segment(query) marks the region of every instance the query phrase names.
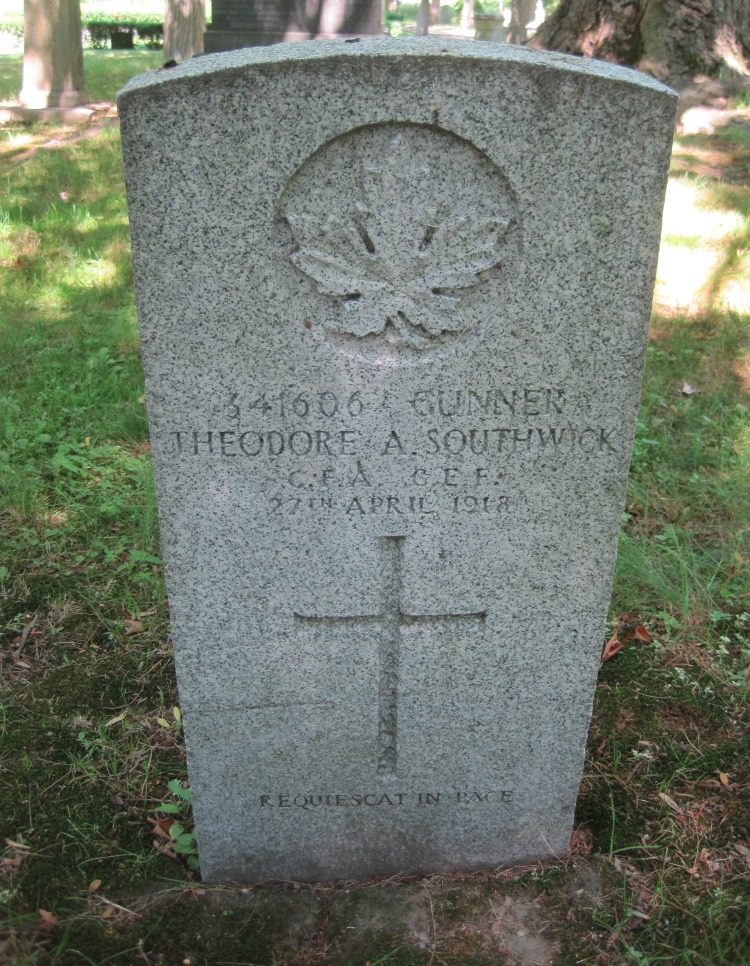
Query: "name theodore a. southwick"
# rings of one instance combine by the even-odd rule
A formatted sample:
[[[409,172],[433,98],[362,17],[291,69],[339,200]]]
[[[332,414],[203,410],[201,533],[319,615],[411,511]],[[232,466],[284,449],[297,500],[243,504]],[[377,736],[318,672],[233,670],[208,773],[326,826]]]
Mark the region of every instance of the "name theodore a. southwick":
[[[181,456],[263,457],[354,456],[375,450],[380,456],[429,456],[441,454],[452,456],[554,451],[568,450],[584,453],[616,453],[620,450],[615,444],[616,432],[613,428],[585,426],[535,427],[505,427],[450,429],[431,428],[418,435],[393,429],[384,431],[379,444],[355,429],[332,432],[320,429],[306,430],[247,430],[243,429],[174,431],[175,453]]]

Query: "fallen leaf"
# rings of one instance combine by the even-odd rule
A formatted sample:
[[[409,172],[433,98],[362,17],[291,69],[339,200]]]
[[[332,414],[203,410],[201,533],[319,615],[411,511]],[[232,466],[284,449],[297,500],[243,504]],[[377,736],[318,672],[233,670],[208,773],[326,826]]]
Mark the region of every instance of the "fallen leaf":
[[[620,640],[615,632],[604,647],[601,658],[601,662],[604,663],[613,657],[624,645],[625,641],[620,641]]]
[[[650,916],[647,914],[637,909],[633,908],[629,912],[629,917],[635,917],[641,920],[646,921],[650,921]]]
[[[128,711],[125,711],[105,722],[105,727],[108,727],[117,723],[121,721],[126,717]]]
[[[179,724],[181,723],[181,712],[179,707],[176,706],[172,708],[172,712],[176,722]]]
[[[671,808],[674,812],[678,814],[682,814],[682,810],[680,806],[669,796],[662,792],[658,793],[660,799]]]
[[[600,745],[596,748],[596,753],[599,757],[604,752],[606,745],[606,740],[602,741]]]
[[[688,396],[695,394],[696,390],[691,384],[684,380],[681,392],[683,395]]]
[[[721,782],[724,786],[729,786],[730,782],[729,775],[723,772],[719,772],[719,778]]]
[[[647,643],[652,643],[652,638],[645,627],[643,625],[639,625],[635,627],[633,634],[633,638],[641,641]]]
[[[161,823],[149,818],[148,821],[153,825],[152,834],[171,842],[171,838],[168,831],[174,820],[166,818],[168,819],[161,820],[166,824],[164,828]]]
[[[105,920],[111,918],[114,912],[114,907],[110,905],[105,908],[103,912],[101,918]]]
[[[176,861],[179,861],[177,854],[166,844],[163,845],[156,841],[154,844],[155,849],[160,853]]]
[[[39,908],[38,913],[43,922],[49,926],[55,926],[58,922],[58,917],[52,913],[46,910]]]
[[[10,848],[24,850],[29,850],[30,846],[13,840],[9,838],[5,838],[5,842]]]
[[[88,889],[88,893],[91,894],[97,891],[101,886],[103,882],[99,879],[95,879],[89,884]]]
[[[138,621],[126,619],[124,622],[126,635],[130,636],[138,634],[144,631],[144,626]]]
[[[157,717],[156,722],[162,727],[166,728],[170,728],[171,726],[169,722],[165,719],[161,717]]]

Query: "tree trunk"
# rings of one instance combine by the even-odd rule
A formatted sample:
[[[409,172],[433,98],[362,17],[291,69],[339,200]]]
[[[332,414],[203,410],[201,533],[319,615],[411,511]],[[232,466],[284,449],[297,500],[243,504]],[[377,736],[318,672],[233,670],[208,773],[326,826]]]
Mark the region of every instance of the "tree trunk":
[[[536,0],[512,0],[510,26],[508,37],[508,43],[520,45],[525,43],[527,39],[526,24],[533,19],[536,7]]]
[[[562,0],[555,12],[541,24],[529,46],[556,50],[636,67],[649,72],[660,79],[681,83],[698,74],[715,75],[723,68],[747,74],[750,55],[750,4],[745,0]]]
[[[81,32],[81,17],[79,0],[26,0],[24,7],[24,42],[23,81],[20,97],[21,105],[30,109],[71,108],[90,102],[85,87]]]
[[[417,15],[416,26],[416,35],[421,36],[427,36],[430,20],[430,0],[420,0],[420,4]]]
[[[474,0],[463,0],[460,22],[460,26],[461,30],[466,31],[471,30],[474,26],[475,5]]]
[[[440,16],[441,0],[430,0],[430,25],[439,24]]]
[[[187,60],[204,51],[205,11],[205,0],[166,0],[164,31],[164,57],[167,62],[173,60],[178,62]]]

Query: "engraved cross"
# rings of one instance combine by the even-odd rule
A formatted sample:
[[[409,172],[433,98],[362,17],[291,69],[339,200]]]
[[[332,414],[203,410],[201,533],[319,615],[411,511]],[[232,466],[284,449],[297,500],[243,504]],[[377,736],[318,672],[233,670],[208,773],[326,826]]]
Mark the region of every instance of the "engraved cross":
[[[375,625],[380,627],[378,701],[378,772],[384,775],[396,776],[399,680],[402,632],[402,626],[426,622],[442,623],[460,621],[483,627],[487,611],[435,614],[408,614],[402,608],[402,558],[403,536],[390,536],[383,538],[385,557],[385,579],[383,601],[378,613],[350,616],[316,615],[293,613],[297,622],[308,625]]]

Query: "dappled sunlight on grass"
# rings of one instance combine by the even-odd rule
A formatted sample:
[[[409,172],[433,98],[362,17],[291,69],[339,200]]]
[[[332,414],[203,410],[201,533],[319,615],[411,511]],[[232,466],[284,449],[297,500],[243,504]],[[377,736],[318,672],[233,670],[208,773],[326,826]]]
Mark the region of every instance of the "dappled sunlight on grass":
[[[742,248],[735,253],[730,262],[722,267],[721,289],[720,296],[722,302],[726,307],[739,313],[750,314],[750,260],[747,249]]]
[[[84,288],[96,285],[112,285],[116,279],[117,273],[117,267],[114,262],[101,258],[97,259],[90,259],[79,265],[71,279],[72,284]]]
[[[145,412],[139,400],[143,391],[134,312],[126,209],[117,129],[105,129],[92,138],[39,154],[12,169],[6,180],[6,206],[0,226],[0,263],[5,303],[0,329],[3,339],[4,384],[0,384],[7,405],[4,443],[0,444],[11,464],[24,465],[27,454],[34,453],[42,467],[58,456],[72,466],[82,439],[95,435],[117,440],[142,439],[146,434]],[[32,505],[47,489],[49,481],[44,472],[14,474],[5,481],[20,506]],[[33,429],[21,429],[15,414],[16,382],[32,393],[32,411],[38,413]]]
[[[750,396],[750,352],[745,360],[741,357],[736,360],[733,365],[733,374],[739,384],[747,395]]]
[[[735,247],[738,239],[744,239],[747,228],[745,216],[738,211],[717,209],[711,206],[710,185],[688,176],[670,178],[665,204],[663,238],[659,258],[654,301],[657,311],[693,314],[706,310],[707,299],[712,305],[724,302],[737,311],[750,311],[750,290],[732,289],[730,302],[724,288],[734,280],[726,272],[727,253]],[[750,264],[734,268],[742,282],[747,282]]]
[[[749,111],[739,112],[733,123],[711,136],[694,136],[676,141],[665,208],[663,236],[658,268],[654,304],[658,313],[696,316],[708,312],[750,313],[750,127]]]
[[[35,151],[45,147],[51,147],[79,134],[81,128],[80,124],[68,123],[42,123],[31,125],[25,125],[13,123],[0,128],[0,170],[7,169],[9,164],[30,155]]]
[[[21,54],[11,54],[9,55],[0,55],[0,102],[5,101],[11,101],[17,99],[20,89],[22,81],[22,74],[23,58]]]
[[[92,50],[84,50],[84,72],[86,87],[92,102],[113,101],[118,90],[125,85],[130,78],[136,74],[161,67],[163,63],[163,52],[159,50],[134,50],[130,51]],[[0,56],[0,102],[16,100],[21,86],[22,66],[23,56],[16,54]]]
[[[99,219],[88,211],[84,210],[75,226],[75,233],[80,237],[82,241],[89,235],[99,230],[100,226]]]

